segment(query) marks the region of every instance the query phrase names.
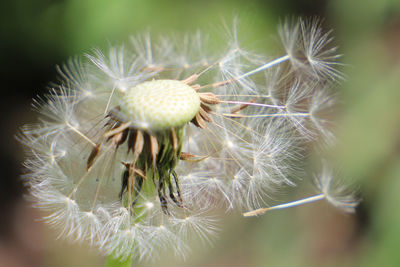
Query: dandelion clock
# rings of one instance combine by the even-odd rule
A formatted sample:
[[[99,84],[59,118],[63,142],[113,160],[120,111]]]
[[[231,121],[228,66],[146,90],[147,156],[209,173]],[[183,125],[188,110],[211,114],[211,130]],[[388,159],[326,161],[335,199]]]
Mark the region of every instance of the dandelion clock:
[[[343,188],[337,185],[327,165],[315,179],[317,194],[308,198],[271,207],[266,203],[269,194],[297,184],[293,177],[302,172],[300,163],[305,157],[304,147],[318,140],[326,144],[334,143],[328,114],[333,106],[333,83],[343,78],[338,70],[338,55],[331,43],[330,33],[322,32],[318,19],[282,23],[279,32],[284,52],[276,57],[250,52],[240,46],[235,26],[224,49],[218,53],[210,53],[202,34],[185,35],[181,40],[145,35],[133,36],[127,44],[110,47],[108,51],[95,50],[82,57],[76,57],[58,68],[61,79],[45,96],[36,98],[33,105],[39,116],[37,123],[24,126],[18,138],[26,147],[26,180],[35,205],[44,211],[44,221],[58,229],[60,237],[87,243],[109,257],[108,266],[129,265],[131,260],[153,258],[163,250],[173,251],[177,255],[186,256],[190,239],[199,237],[206,241],[214,237],[218,228],[218,210],[238,210],[246,216],[260,215],[269,210],[289,207],[323,199],[346,211],[352,211],[357,203]]]

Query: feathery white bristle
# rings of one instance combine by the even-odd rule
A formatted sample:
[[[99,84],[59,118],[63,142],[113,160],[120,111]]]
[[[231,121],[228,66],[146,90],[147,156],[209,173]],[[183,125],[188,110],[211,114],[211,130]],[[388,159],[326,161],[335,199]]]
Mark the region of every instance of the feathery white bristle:
[[[294,21],[286,20],[281,28],[279,29],[281,40],[288,55],[295,71],[299,71],[310,78],[320,81],[327,79],[334,81],[343,79],[343,75],[338,69],[342,64],[337,61],[340,56],[336,51],[338,49],[331,44],[332,41],[331,32],[324,32],[320,20],[316,18]]]
[[[356,207],[359,202],[354,195],[354,190],[350,190],[342,181],[335,179],[331,169],[327,165],[327,163],[324,163],[322,170],[320,174],[315,176],[314,181],[319,191],[325,196],[326,200],[334,206],[347,212],[354,212]]]

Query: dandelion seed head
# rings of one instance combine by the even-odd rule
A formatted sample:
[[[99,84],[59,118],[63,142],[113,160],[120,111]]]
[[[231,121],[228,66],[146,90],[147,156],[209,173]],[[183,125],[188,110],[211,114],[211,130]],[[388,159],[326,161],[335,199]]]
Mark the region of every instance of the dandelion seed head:
[[[173,248],[175,254],[183,256],[188,252],[187,242],[195,236],[205,243],[211,242],[217,231],[217,221],[212,214],[214,207],[245,210],[259,208],[266,204],[269,195],[282,188],[296,184],[292,177],[299,173],[298,164],[304,158],[303,147],[318,135],[331,140],[324,111],[330,108],[331,100],[327,83],[338,78],[334,50],[324,50],[331,39],[320,30],[318,23],[301,21],[293,26],[284,23],[281,36],[287,54],[268,61],[269,56],[248,51],[240,45],[236,26],[232,31],[224,49],[219,53],[210,53],[207,48],[206,36],[197,32],[178,39],[164,36],[157,38],[147,33],[133,37],[128,45],[113,46],[106,52],[96,49],[82,58],[76,57],[58,68],[62,80],[47,95],[34,101],[34,105],[39,114],[39,123],[22,127],[19,139],[26,147],[27,157],[25,162],[27,183],[37,206],[48,213],[44,220],[60,230],[60,236],[79,242],[87,242],[104,253],[124,260],[133,255],[139,259],[151,259],[162,250]],[[350,207],[350,201],[336,196],[323,176],[318,180],[321,189],[335,206]]]

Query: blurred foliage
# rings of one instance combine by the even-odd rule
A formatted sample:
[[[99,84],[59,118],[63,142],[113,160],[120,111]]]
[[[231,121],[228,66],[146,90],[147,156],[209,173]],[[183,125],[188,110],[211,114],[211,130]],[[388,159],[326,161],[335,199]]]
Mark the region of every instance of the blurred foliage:
[[[109,43],[119,43],[138,31],[149,29],[155,33],[168,33],[201,30],[210,34],[212,40],[223,33],[223,22],[229,25],[235,16],[239,17],[240,32],[246,45],[259,49],[270,48],[267,44],[277,36],[276,29],[280,19],[292,14],[305,16],[317,15],[326,19],[325,23],[334,29],[334,34],[345,64],[344,71],[349,78],[339,86],[342,104],[339,116],[339,145],[330,155],[332,159],[341,169],[344,177],[358,185],[362,203],[356,215],[344,215],[323,203],[314,204],[301,208],[271,213],[259,218],[244,219],[239,216],[234,220],[226,221],[220,237],[214,246],[203,246],[194,244],[192,253],[185,262],[168,255],[162,255],[163,266],[400,266],[400,255],[397,250],[400,243],[400,213],[397,208],[400,198],[400,73],[400,2],[395,0],[360,0],[248,1],[240,0],[204,1],[185,0],[168,1],[158,0],[13,0],[0,3],[1,17],[1,68],[4,83],[2,87],[10,93],[11,98],[0,111],[5,115],[1,122],[9,127],[11,133],[4,138],[5,153],[13,153],[8,142],[14,132],[17,124],[21,125],[28,115],[28,107],[23,107],[35,93],[55,77],[54,64],[61,63],[73,55],[88,51],[93,47],[106,47]],[[89,253],[79,245],[69,245],[55,240],[54,233],[46,232],[44,251],[40,266],[101,266],[103,260],[98,255]],[[160,261],[152,264],[142,263],[138,266],[158,266]]]

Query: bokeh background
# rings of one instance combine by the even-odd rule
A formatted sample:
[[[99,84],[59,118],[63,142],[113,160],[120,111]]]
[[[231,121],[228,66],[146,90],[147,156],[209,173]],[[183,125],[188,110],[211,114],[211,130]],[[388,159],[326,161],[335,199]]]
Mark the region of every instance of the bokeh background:
[[[21,125],[35,120],[30,104],[32,97],[44,93],[49,82],[56,79],[55,65],[64,62],[73,55],[89,52],[92,47],[106,47],[111,43],[126,41],[131,34],[148,29],[155,33],[192,32],[199,29],[213,37],[221,37],[223,22],[230,23],[236,15],[239,19],[239,32],[244,44],[265,52],[277,38],[276,28],[280,20],[288,16],[318,16],[325,19],[324,26],[334,29],[335,41],[339,46],[348,79],[337,87],[341,102],[337,117],[339,145],[328,154],[335,166],[340,167],[342,176],[357,185],[362,202],[354,215],[343,214],[325,203],[317,203],[302,207],[270,213],[259,218],[247,219],[237,216],[223,222],[220,235],[212,246],[195,245],[185,261],[166,255],[161,256],[162,260],[151,263],[139,263],[134,266],[223,266],[400,266],[400,45],[400,0],[201,0],[111,0],[3,0],[0,4],[0,78],[1,90],[0,119],[0,267],[37,267],[102,266],[105,258],[81,245],[73,245],[57,239],[57,235],[39,220],[40,214],[23,199],[24,190],[20,178],[23,156],[21,147],[13,138]]]

